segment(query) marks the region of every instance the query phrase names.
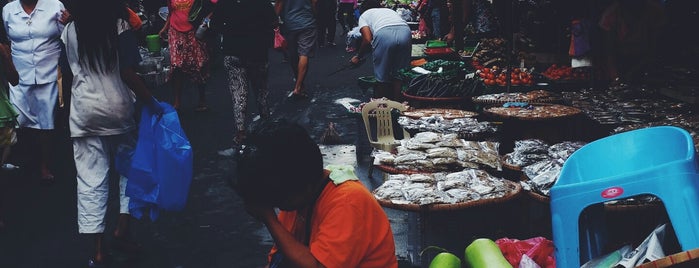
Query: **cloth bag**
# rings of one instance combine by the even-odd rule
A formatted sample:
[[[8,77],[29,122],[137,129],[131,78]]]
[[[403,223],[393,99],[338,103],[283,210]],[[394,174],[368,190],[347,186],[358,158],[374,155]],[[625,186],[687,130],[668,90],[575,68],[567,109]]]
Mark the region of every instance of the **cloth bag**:
[[[133,155],[128,173],[128,181],[125,194],[130,197],[129,208],[130,214],[139,219],[149,211],[151,220],[156,220],[160,210],[171,211],[178,211],[183,209],[186,203],[193,172],[193,155],[191,145],[180,124],[176,110],[168,104],[161,102],[157,104],[162,108],[163,114],[157,113],[147,106],[143,107],[139,129],[138,141]]]
[[[286,49],[287,45],[287,43],[285,39],[281,34],[280,30],[278,27],[274,29],[274,46],[273,48],[277,50],[282,50]]]

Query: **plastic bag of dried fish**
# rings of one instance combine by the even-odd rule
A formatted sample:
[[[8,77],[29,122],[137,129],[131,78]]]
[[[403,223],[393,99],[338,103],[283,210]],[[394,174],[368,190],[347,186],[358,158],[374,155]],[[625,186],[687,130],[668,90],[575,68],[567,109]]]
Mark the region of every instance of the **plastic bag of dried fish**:
[[[441,140],[441,135],[437,133],[431,132],[420,132],[422,133],[418,133],[411,139],[420,143],[435,143]]]
[[[545,142],[541,140],[537,139],[528,139],[522,140],[515,141],[513,152],[518,152],[521,154],[535,154],[539,153],[543,154],[548,152],[549,145]]]
[[[439,148],[435,148],[426,150],[427,156],[429,158],[451,158],[455,159],[458,157],[455,149],[446,147],[437,147]]]
[[[560,159],[564,161],[568,159],[571,154],[581,148],[587,143],[579,141],[576,142],[566,141],[559,143],[555,144],[548,149],[548,155],[553,158]]]
[[[530,165],[539,161],[545,160],[549,158],[548,154],[541,153],[531,154],[527,154],[516,151],[511,153],[506,154],[505,160],[508,164],[521,167],[525,166]]]
[[[413,174],[409,176],[408,181],[408,182],[413,183],[433,183],[435,182],[434,177],[430,176],[432,175],[422,174]]]
[[[480,195],[474,191],[470,189],[458,188],[453,188],[455,189],[450,189],[445,191],[446,193],[460,203],[472,201],[481,199]]]
[[[401,165],[406,163],[413,162],[417,160],[423,160],[427,159],[427,155],[425,153],[419,152],[415,152],[417,153],[410,153],[396,156],[393,162],[397,165]]]
[[[402,142],[402,146],[403,146],[410,150],[425,150],[435,148],[439,147],[438,146],[432,143],[430,143],[422,142],[416,139],[411,139],[407,140],[403,140]],[[427,133],[425,132],[420,132],[423,133]]]
[[[404,194],[402,189],[404,182],[403,180],[391,180],[389,179],[376,189],[374,190],[374,194],[377,198],[387,200],[399,200],[404,199]]]
[[[535,191],[548,196],[551,188],[555,183],[560,175],[561,167],[557,166],[553,166],[552,168],[545,171],[532,178],[530,184],[531,188]]]
[[[545,172],[549,170],[556,170],[560,171],[562,164],[558,159],[550,159],[548,160],[540,161],[531,165],[524,167],[522,170],[525,174],[530,180]]]

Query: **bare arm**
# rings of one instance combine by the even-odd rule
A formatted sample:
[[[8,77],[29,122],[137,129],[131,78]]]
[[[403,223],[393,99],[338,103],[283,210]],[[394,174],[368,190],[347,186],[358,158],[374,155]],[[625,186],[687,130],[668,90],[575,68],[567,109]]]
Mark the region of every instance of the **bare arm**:
[[[120,74],[122,79],[128,86],[136,95],[139,99],[146,103],[152,100],[152,96],[150,92],[145,85],[142,80],[136,73],[134,69],[130,67],[123,68],[123,66],[120,70]]]
[[[163,40],[167,36],[170,24],[170,20],[172,12],[172,10],[170,7],[170,5],[168,5],[168,15],[163,27],[160,31],[159,34],[159,35]]]
[[[13,63],[11,58],[10,47],[5,44],[0,44],[0,55],[2,58],[2,65],[3,69],[1,71],[5,73],[7,77],[8,81],[11,85],[16,86],[19,82],[19,76],[17,71]]]
[[[373,35],[370,28],[367,26],[365,26],[359,29],[362,36],[362,42],[358,51],[357,55],[352,58],[351,61],[354,64],[358,64],[363,55],[367,53],[371,45],[371,42],[373,38]]]
[[[293,234],[286,230],[278,220],[273,208],[267,207],[247,206],[246,208],[251,215],[264,223],[274,240],[277,248],[283,253],[286,260],[292,264],[292,267],[311,267],[324,268],[325,266],[318,261],[310,252],[310,248],[304,245],[295,238]]]
[[[279,16],[280,16],[283,8],[284,0],[276,0],[275,3],[275,7],[274,7],[276,15]]]

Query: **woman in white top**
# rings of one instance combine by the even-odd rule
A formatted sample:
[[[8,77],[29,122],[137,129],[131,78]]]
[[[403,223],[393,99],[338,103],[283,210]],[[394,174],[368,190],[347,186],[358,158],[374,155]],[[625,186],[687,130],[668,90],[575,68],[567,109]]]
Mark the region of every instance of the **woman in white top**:
[[[358,26],[362,36],[362,43],[358,52],[350,61],[354,64],[358,64],[365,53],[369,51],[371,46],[375,78],[379,82],[375,90],[374,97],[386,97],[393,100],[401,100],[401,81],[395,77],[400,69],[409,66],[411,53],[411,34],[410,29],[406,22],[394,11],[390,9],[381,7],[380,3],[376,0],[367,0],[362,3],[361,8],[363,11],[359,19]]]
[[[57,0],[18,0],[7,4],[3,9],[2,15],[8,38],[11,42],[12,58],[20,77],[19,85],[10,87],[10,100],[15,106],[19,112],[18,121],[20,127],[31,132],[37,132],[34,136],[38,137],[41,154],[40,163],[41,177],[44,182],[53,182],[53,176],[50,170],[51,146],[51,135],[54,128],[54,112],[58,94],[57,81],[57,72],[58,60],[61,51],[59,37],[67,18],[63,4]]]
[[[137,48],[135,35],[130,29],[124,4],[119,0],[75,0],[73,10],[75,20],[66,26],[61,38],[65,44],[67,58],[74,76],[71,91],[71,102],[69,123],[77,175],[78,232],[94,237],[95,253],[88,263],[89,267],[98,267],[104,263],[103,243],[109,186],[110,163],[120,151],[135,148],[134,92],[137,98],[152,109],[159,110],[158,105],[134,70],[140,60]],[[127,178],[122,175],[119,182],[119,219],[113,234],[114,238],[113,242],[132,249],[136,246],[127,240],[128,225],[130,216],[128,208],[129,198],[125,196]]]

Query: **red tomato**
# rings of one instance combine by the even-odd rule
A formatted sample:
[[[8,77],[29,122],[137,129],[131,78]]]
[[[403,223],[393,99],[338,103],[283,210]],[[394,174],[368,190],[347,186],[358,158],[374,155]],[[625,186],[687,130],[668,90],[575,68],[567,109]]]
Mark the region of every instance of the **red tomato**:
[[[495,76],[493,73],[488,73],[487,76],[487,78],[492,80],[493,78],[494,80]]]

